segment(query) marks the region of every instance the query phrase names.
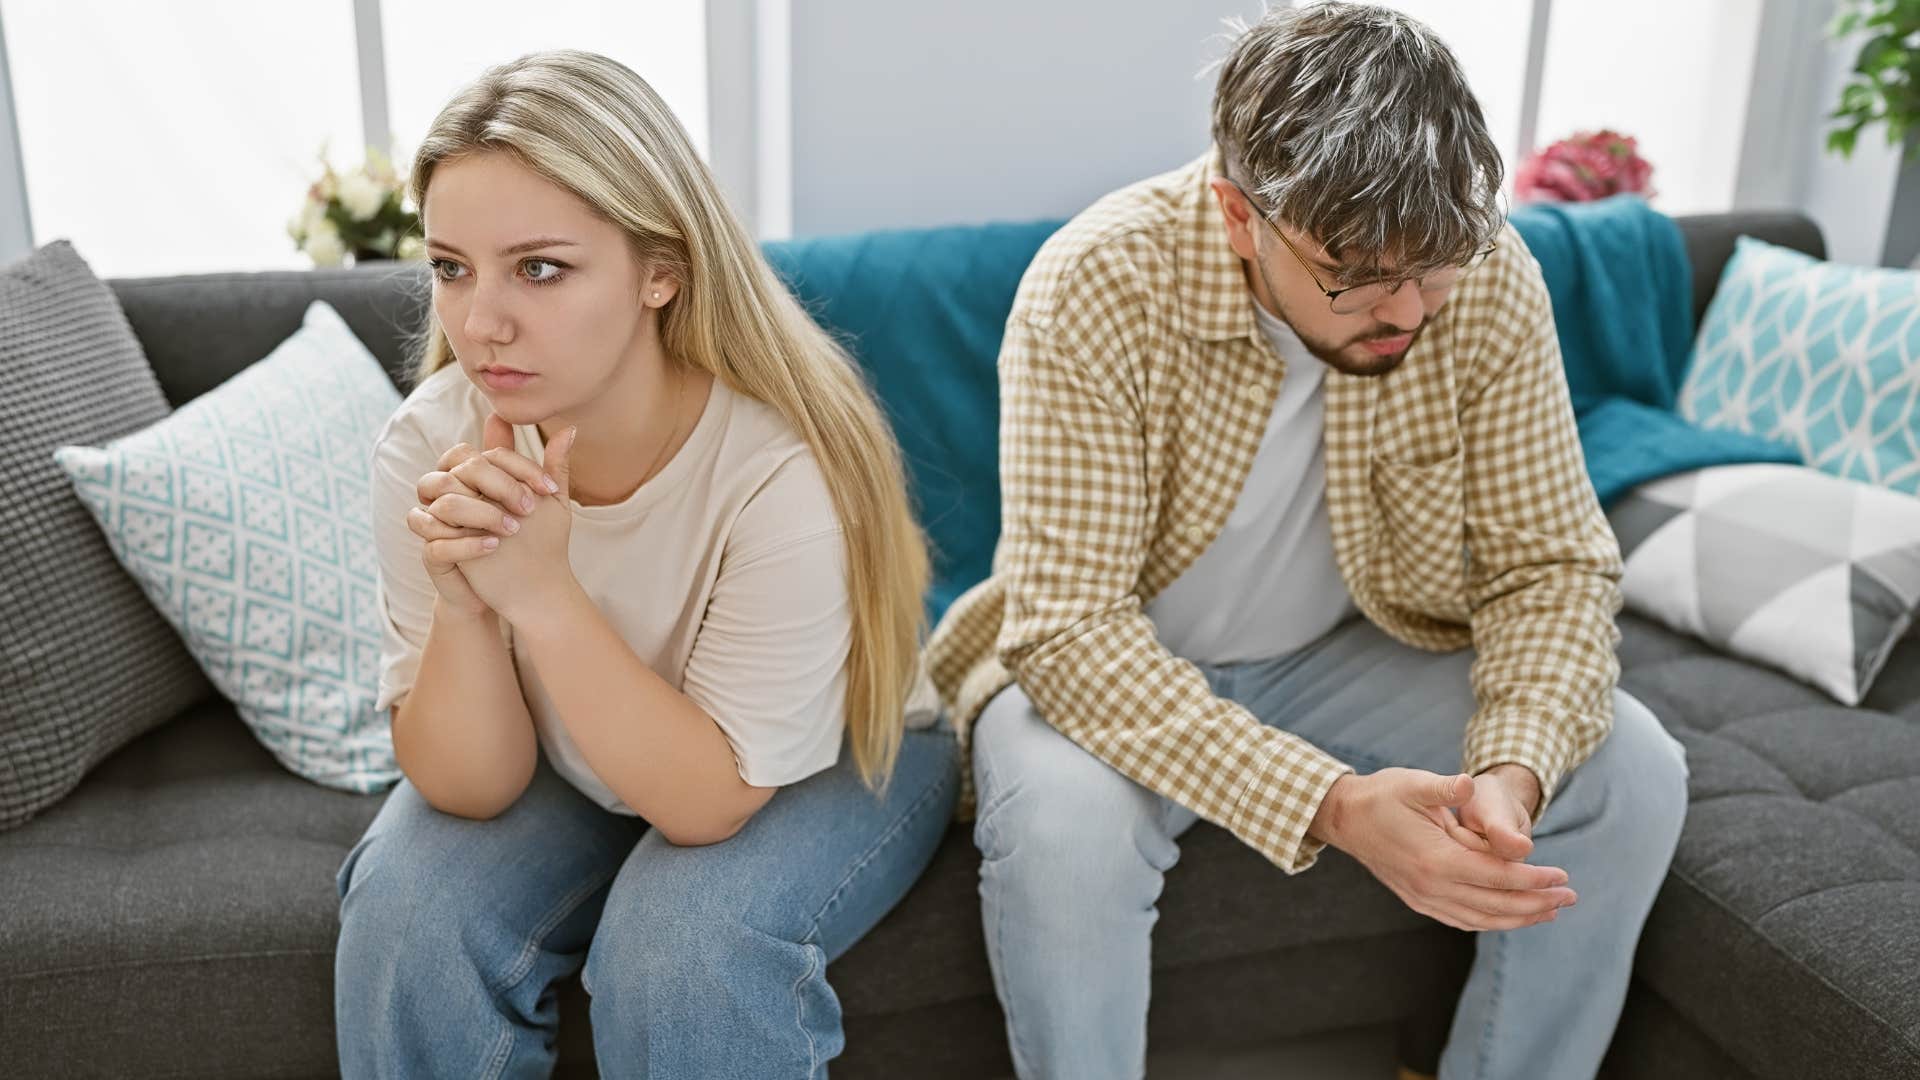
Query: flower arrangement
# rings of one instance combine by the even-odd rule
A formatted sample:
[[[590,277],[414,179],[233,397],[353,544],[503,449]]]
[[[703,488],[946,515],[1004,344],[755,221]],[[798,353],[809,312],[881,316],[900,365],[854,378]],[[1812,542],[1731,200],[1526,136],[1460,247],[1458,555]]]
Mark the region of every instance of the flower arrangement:
[[[322,176],[309,187],[302,209],[288,223],[289,236],[317,267],[341,266],[350,256],[356,263],[372,259],[418,259],[425,255],[418,214],[408,205],[405,177],[397,174],[387,156],[370,147],[364,164],[351,172],[337,173],[321,151]]]
[[[1581,132],[1533,153],[1518,167],[1514,179],[1516,197],[1523,202],[1556,201],[1590,201],[1621,193],[1633,193],[1651,199],[1655,193],[1650,184],[1653,166],[1639,155],[1635,138],[1609,130]]]

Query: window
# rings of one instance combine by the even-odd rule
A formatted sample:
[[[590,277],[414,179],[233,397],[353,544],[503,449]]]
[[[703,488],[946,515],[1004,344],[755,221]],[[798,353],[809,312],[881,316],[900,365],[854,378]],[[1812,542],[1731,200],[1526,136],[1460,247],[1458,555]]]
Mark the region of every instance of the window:
[[[1759,32],[1761,0],[1611,0],[1607,4],[1563,2],[1552,5],[1542,83],[1538,136],[1542,145],[1584,130],[1609,127],[1637,138],[1641,155],[1653,165],[1654,206],[1670,215],[1729,210],[1733,200]]]
[[[1479,103],[1491,134],[1502,153],[1509,177],[1519,158],[1524,84],[1533,6],[1532,0],[1475,0],[1469,4],[1454,0],[1392,0],[1384,5],[1400,10],[1430,26],[1455,54]]]
[[[346,2],[298,6],[221,0],[152,4],[129,0],[2,1],[7,44],[35,242],[67,237],[102,277],[308,265],[287,237],[286,224],[317,171],[316,158],[324,142],[338,160],[353,153],[361,138],[352,6]]]
[[[1668,215],[1728,210],[1732,205],[1758,39],[1761,0],[1610,0],[1606,3],[1561,0],[1540,5],[1547,13],[1546,47],[1541,62],[1541,89],[1534,130],[1535,145],[1544,145],[1584,130],[1610,128],[1637,138],[1641,155],[1654,165],[1655,205]],[[1506,156],[1509,178],[1528,148],[1519,145],[1527,120],[1523,96],[1535,0],[1381,0],[1431,25],[1456,53],[1480,102],[1491,132]]]
[[[388,0],[382,4],[390,122],[397,150],[410,153],[447,99],[486,68],[530,52],[553,48],[584,48],[604,54],[624,64],[646,79],[674,112],[704,157],[709,146],[706,55],[705,2],[637,3],[612,0],[576,0],[563,4],[532,4],[499,0],[470,0],[454,6]]]
[[[60,0],[0,0],[35,243],[67,237],[102,277],[307,267],[285,229],[318,171],[323,146],[337,169],[355,168],[365,156],[354,0],[292,4],[231,0]],[[608,0],[538,5],[472,0],[454,7],[388,0],[380,6],[386,60],[388,124],[401,166],[447,97],[490,65],[545,47],[582,47],[605,53],[639,71],[672,107],[703,154],[708,144],[705,2],[637,4]]]

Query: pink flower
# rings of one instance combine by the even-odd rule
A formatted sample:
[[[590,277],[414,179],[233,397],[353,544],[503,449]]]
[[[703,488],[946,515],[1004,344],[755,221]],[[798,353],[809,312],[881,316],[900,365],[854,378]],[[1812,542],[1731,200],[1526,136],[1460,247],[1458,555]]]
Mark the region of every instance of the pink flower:
[[[1582,132],[1558,141],[1530,155],[1514,173],[1515,196],[1522,201],[1589,201],[1624,192],[1640,194],[1650,199],[1655,193],[1650,185],[1652,166],[1638,155],[1636,139],[1610,130]]]

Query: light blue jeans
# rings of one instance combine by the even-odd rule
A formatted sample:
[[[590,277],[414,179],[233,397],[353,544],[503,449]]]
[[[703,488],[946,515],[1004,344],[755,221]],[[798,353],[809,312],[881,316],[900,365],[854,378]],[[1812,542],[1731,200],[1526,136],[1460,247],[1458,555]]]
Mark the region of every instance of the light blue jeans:
[[[498,818],[477,822],[437,812],[403,779],[338,872],[342,923],[336,958],[335,1005],[341,1070],[345,1077],[545,1077],[555,1065],[558,981],[583,967],[599,1074],[605,1077],[820,1077],[844,1045],[839,1004],[825,967],[870,929],[904,894],[931,858],[950,822],[959,779],[953,735],[938,731],[907,732],[891,782],[880,797],[863,786],[846,752],[839,766],[777,792],[735,837],[714,846],[676,848],[635,818],[612,814],[583,796],[542,761],[527,792]]]
[[[985,935],[1017,1070],[1023,1078],[1115,1080],[1144,1073],[1151,934],[1164,875],[1179,859],[1178,837],[1197,821],[1194,814],[1127,779],[1051,728],[1016,685],[996,697],[975,724],[973,757],[980,809],[974,834],[980,850]],[[1592,1077],[1622,1010],[1636,941],[1676,846],[1687,803],[1685,752],[1641,703],[1617,691],[1614,731],[1591,758],[1567,775],[1535,831],[1534,864],[1564,868],[1580,900],[1551,924],[1477,935],[1476,961],[1458,1004],[1440,1066],[1441,1080]],[[1202,669],[1215,693],[1242,704],[1264,723],[1299,735],[1365,773],[1397,765],[1450,774],[1460,771],[1464,724],[1474,705],[1468,679],[1471,651],[1434,655],[1399,645],[1366,621],[1354,618],[1312,645],[1282,659]]]

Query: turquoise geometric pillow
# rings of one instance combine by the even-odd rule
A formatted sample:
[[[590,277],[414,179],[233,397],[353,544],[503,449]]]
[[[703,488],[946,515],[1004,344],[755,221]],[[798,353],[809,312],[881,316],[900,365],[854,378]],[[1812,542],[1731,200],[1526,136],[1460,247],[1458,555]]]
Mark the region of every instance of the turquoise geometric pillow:
[[[1747,237],[1740,238],[1702,323],[1679,403],[1680,415],[1699,426],[1758,434],[1797,447],[1808,464],[1831,474],[1920,495],[1920,272],[1831,264]]]
[[[377,433],[401,400],[383,369],[331,307],[316,301],[306,311],[302,327],[268,356],[150,427],[101,447],[63,446],[54,453],[125,567],[264,746],[289,770],[325,786],[363,793],[383,790],[397,780],[387,713],[374,711],[381,637],[368,491],[370,453]]]

